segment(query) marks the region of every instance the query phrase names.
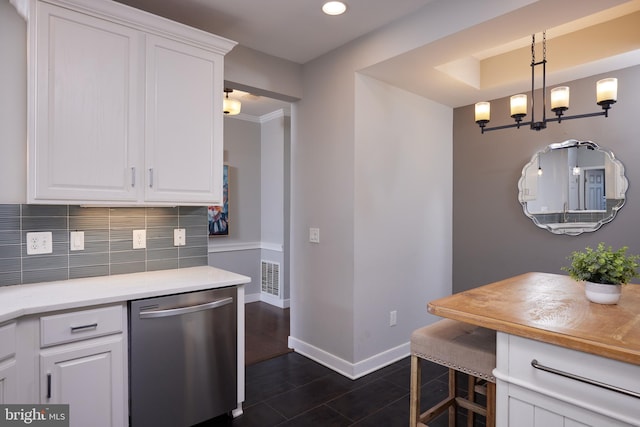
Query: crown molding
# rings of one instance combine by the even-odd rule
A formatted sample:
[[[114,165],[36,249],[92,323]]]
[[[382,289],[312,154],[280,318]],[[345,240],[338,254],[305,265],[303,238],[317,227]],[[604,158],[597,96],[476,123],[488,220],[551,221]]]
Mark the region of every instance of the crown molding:
[[[283,109],[279,109],[270,113],[265,114],[261,116],[254,116],[243,113],[231,116],[226,114],[225,118],[240,120],[256,123],[262,124],[277,118],[283,117],[286,115]]]

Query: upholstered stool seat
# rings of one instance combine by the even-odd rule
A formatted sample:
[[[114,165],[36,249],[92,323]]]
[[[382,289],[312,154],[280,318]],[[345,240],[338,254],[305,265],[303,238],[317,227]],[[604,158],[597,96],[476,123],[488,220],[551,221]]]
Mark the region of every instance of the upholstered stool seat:
[[[492,373],[496,365],[496,338],[495,331],[449,319],[444,319],[416,330],[411,334],[411,387],[410,410],[410,427],[424,426],[444,411],[449,409],[449,426],[455,426],[456,409],[460,407],[468,410],[468,425],[472,427],[475,413],[486,417],[486,426],[491,427],[495,425],[495,378]],[[449,392],[446,398],[433,407],[421,412],[420,406],[421,372],[421,358],[449,368]],[[458,395],[456,391],[456,370],[469,375],[466,398]],[[486,395],[486,406],[482,406],[475,401],[476,391]]]

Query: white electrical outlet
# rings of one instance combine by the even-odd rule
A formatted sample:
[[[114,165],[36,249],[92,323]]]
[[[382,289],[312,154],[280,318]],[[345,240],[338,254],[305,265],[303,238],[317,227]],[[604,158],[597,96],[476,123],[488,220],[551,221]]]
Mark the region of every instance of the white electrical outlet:
[[[73,231],[71,232],[70,233],[70,251],[77,251],[84,250],[84,232],[82,231]]]
[[[28,232],[26,234],[27,254],[30,255],[43,254],[47,254],[52,253],[52,232]]]
[[[142,249],[146,248],[146,230],[133,230],[133,249]]]
[[[186,231],[183,227],[179,229],[174,229],[174,246],[184,246],[186,243]]]
[[[389,326],[396,326],[397,322],[397,311],[395,310],[391,311],[390,310],[389,322]]]
[[[309,231],[309,242],[314,243],[319,243],[320,239],[319,235],[320,231],[319,228],[310,228]]]

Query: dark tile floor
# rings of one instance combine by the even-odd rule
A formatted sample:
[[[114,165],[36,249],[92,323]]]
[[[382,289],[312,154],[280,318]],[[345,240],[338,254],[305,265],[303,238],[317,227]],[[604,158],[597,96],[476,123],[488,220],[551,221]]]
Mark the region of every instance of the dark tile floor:
[[[408,357],[357,380],[351,380],[297,353],[288,353],[277,357],[251,365],[246,367],[246,400],[244,406],[244,414],[234,419],[223,416],[202,424],[198,427],[231,426],[235,427],[306,426],[340,427],[345,426],[407,427],[409,420],[409,397],[410,361]],[[430,407],[439,401],[446,393],[447,378],[446,369],[439,365],[423,361],[422,408]],[[444,414],[432,423],[433,427],[448,426]],[[467,425],[464,412],[458,420],[458,426]],[[484,425],[484,420],[478,419],[476,425]],[[459,384],[465,384],[464,379],[460,378]]]
[[[228,427],[311,426],[334,427],[347,426],[406,427],[409,422],[410,361],[408,357],[357,380],[351,380],[287,348],[287,338],[289,334],[289,310],[274,307],[261,301],[245,305],[246,321],[246,399],[243,406],[244,414],[234,419],[224,416],[202,423],[197,427]],[[443,366],[424,361],[423,365],[421,404],[423,410],[440,401],[446,395],[447,371]],[[429,425],[433,427],[449,426],[444,414]],[[458,418],[457,426],[466,426],[466,413],[462,412]],[[466,384],[466,379],[461,373],[457,384]],[[475,425],[484,426],[484,420],[479,416]]]

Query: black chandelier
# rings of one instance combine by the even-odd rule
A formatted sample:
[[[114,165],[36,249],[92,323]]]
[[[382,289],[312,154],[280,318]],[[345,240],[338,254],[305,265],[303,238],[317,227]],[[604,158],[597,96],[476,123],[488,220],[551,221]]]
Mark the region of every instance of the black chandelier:
[[[597,81],[597,90],[596,103],[602,107],[603,111],[578,115],[564,116],[564,112],[569,109],[569,87],[565,86],[557,87],[551,90],[551,109],[557,117],[546,118],[546,32],[543,32],[543,60],[536,63],[535,54],[535,34],[532,35],[531,52],[532,59],[531,64],[531,120],[526,122],[521,121],[527,114],[527,94],[519,94],[511,96],[510,101],[511,117],[517,122],[512,124],[492,127],[486,127],[490,120],[490,102],[479,102],[475,104],[475,122],[481,127],[481,132],[497,130],[523,126],[528,126],[533,130],[539,131],[546,128],[548,122],[556,122],[560,123],[565,120],[599,116],[603,115],[608,118],[608,111],[617,99],[617,79],[612,77]],[[534,90],[535,68],[542,65],[542,118],[539,122],[535,120],[535,94]]]

